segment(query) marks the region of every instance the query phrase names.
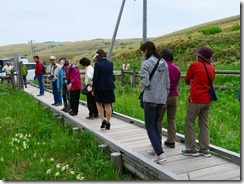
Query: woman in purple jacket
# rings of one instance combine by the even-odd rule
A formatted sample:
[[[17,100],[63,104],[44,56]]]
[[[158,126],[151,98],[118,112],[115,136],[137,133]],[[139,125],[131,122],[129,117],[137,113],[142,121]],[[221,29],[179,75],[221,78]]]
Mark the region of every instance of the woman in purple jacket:
[[[68,84],[67,88],[69,92],[70,90],[70,104],[71,112],[68,113],[72,116],[74,116],[78,114],[78,110],[80,97],[81,81],[80,74],[78,67],[71,64],[66,60],[64,64],[64,67],[66,71],[66,75],[68,80]]]
[[[167,110],[167,135],[168,133],[167,140],[163,143],[167,146],[171,148],[175,148],[176,130],[176,124],[175,119],[177,110],[178,102],[178,86],[181,74],[180,69],[178,66],[173,63],[173,52],[169,49],[165,48],[159,53],[163,56],[162,57],[166,62],[168,66],[170,81],[170,90],[168,95],[167,102],[160,116],[158,123],[160,131],[161,137],[162,139],[162,123],[164,116],[164,115]]]

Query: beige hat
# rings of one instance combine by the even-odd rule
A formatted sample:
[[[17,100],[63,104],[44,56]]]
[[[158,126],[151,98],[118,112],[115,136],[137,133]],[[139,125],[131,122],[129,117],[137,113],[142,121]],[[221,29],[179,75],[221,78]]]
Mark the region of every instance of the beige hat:
[[[56,60],[56,57],[54,56],[50,56],[50,60]]]

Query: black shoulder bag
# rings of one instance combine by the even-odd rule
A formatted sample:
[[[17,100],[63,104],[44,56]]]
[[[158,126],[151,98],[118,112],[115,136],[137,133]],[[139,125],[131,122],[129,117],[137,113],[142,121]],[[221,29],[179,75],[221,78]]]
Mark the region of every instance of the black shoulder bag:
[[[217,95],[215,90],[212,85],[212,83],[210,79],[209,74],[206,67],[204,63],[202,61],[202,65],[203,64],[208,77],[209,82],[211,87],[210,86],[209,93],[210,99],[213,101],[217,101]]]
[[[144,108],[143,101],[143,96],[145,89],[145,87],[142,92],[141,92],[139,96],[140,104],[141,108]],[[153,69],[149,77],[149,81],[150,81],[156,70],[159,64],[160,59],[159,59]]]

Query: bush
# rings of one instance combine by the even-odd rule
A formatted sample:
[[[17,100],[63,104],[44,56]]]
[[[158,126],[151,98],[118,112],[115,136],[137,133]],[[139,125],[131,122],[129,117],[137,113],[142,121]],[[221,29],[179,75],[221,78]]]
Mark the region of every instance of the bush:
[[[204,34],[205,35],[209,35],[216,34],[222,32],[222,28],[220,28],[220,27],[216,25],[217,26],[214,26],[208,27],[199,31],[200,32]]]
[[[232,25],[231,30],[232,31],[236,31],[240,30],[240,24],[237,23],[237,24]]]

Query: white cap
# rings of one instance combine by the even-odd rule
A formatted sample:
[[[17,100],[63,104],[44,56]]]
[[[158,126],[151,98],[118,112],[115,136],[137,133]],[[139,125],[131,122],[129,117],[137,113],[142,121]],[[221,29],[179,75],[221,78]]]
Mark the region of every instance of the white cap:
[[[50,60],[56,60],[56,57],[54,56],[50,56]]]
[[[96,53],[93,57],[93,59],[97,57],[98,56],[100,55]]]

